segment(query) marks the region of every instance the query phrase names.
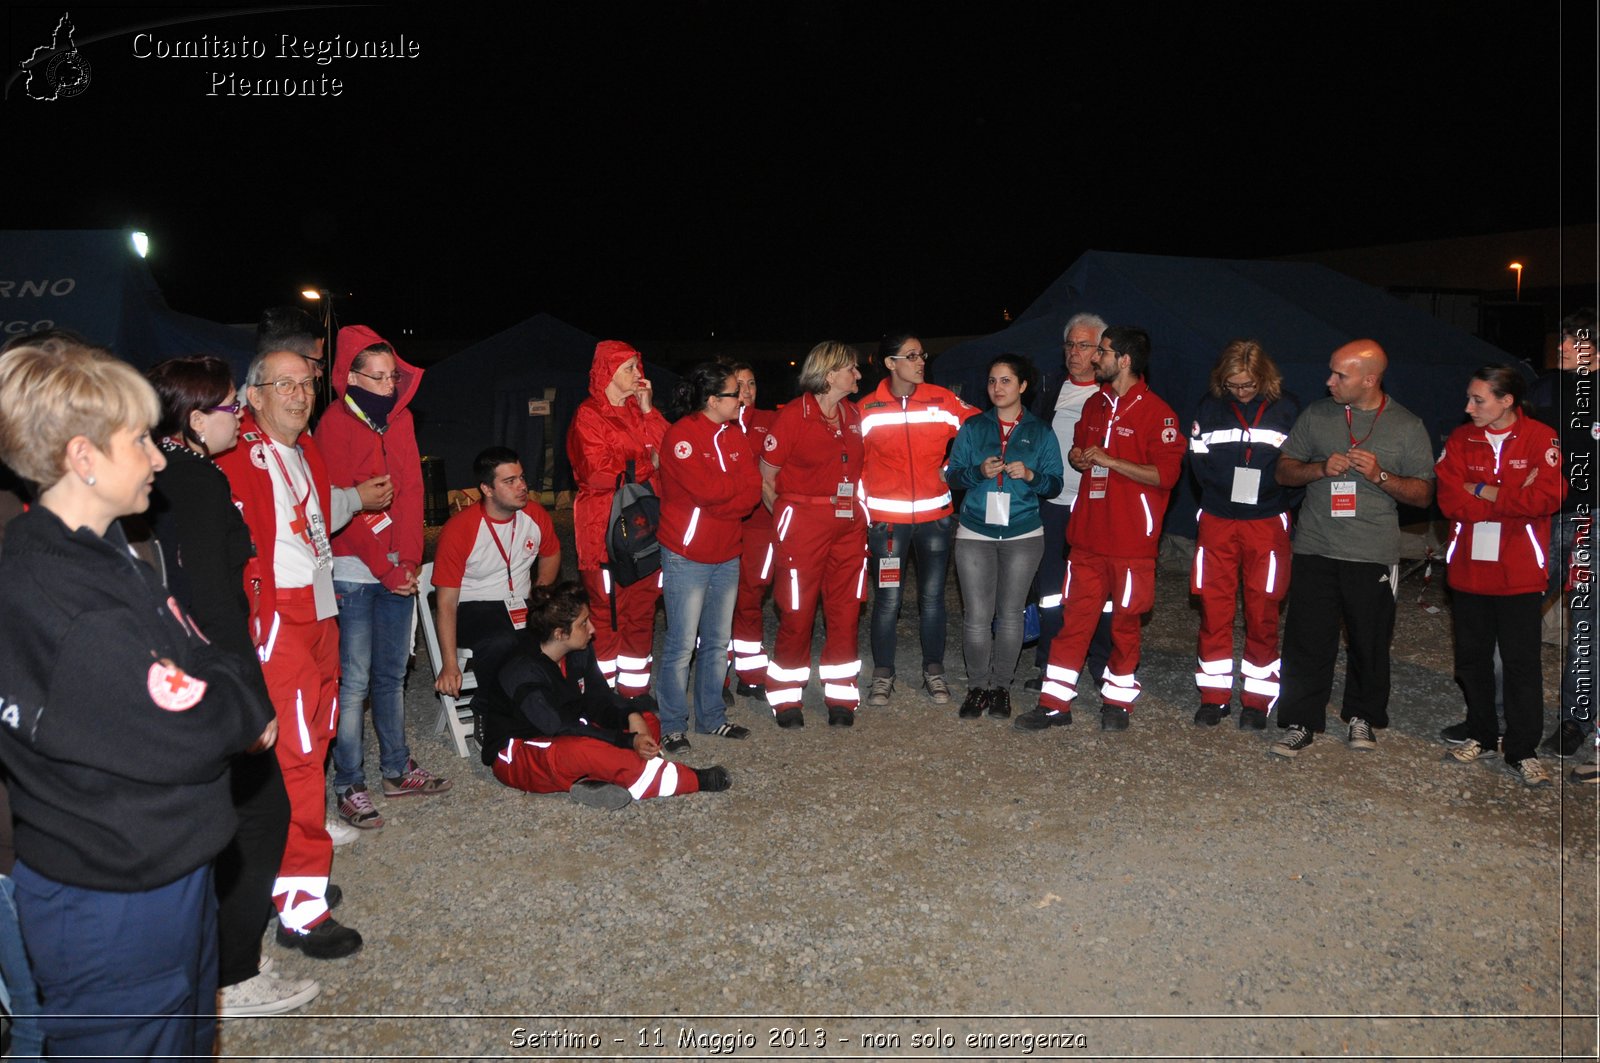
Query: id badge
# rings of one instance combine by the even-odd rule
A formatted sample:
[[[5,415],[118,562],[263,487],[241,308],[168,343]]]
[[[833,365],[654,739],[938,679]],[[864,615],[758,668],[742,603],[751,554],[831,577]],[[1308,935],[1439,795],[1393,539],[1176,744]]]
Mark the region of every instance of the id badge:
[[[888,557],[878,560],[878,588],[889,588],[899,586],[901,581],[901,567],[902,559],[898,557]]]
[[[1330,497],[1331,509],[1331,516],[1337,518],[1350,518],[1356,516],[1357,504],[1357,484],[1353,481],[1336,481],[1331,484],[1331,493]]]
[[[987,493],[985,497],[985,522],[993,526],[1004,527],[1009,526],[1009,514],[1011,497],[1009,493],[997,490]]]
[[[314,570],[312,584],[316,619],[320,621],[336,616],[338,612],[337,600],[330,568],[320,567]]]
[[[1498,562],[1500,558],[1501,522],[1474,522],[1470,555],[1471,561]]]
[[[1258,503],[1261,470],[1250,467],[1235,467],[1234,472],[1230,501],[1237,504],[1252,505]]]
[[[311,543],[313,547],[315,558],[315,567],[320,572],[330,569],[332,561],[332,552],[321,514],[310,515],[309,521],[311,534]]]
[[[854,485],[847,481],[843,481],[837,486],[834,498],[835,518],[848,520],[854,518],[854,508],[852,501],[854,494]]]
[[[523,597],[514,595],[504,598],[504,604],[514,629],[519,631],[525,628],[528,612],[526,601]]]
[[[1102,499],[1106,497],[1110,470],[1106,466],[1092,466],[1089,473],[1090,477],[1089,498],[1094,499]]]
[[[388,511],[376,513],[364,513],[360,516],[367,524],[371,532],[375,534],[380,533],[392,525],[392,520]]]

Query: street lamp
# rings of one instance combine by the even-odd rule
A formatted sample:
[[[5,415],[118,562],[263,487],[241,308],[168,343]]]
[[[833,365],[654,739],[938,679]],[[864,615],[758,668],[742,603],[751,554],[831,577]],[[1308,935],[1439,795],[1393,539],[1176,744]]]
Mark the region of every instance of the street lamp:
[[[1514,261],[1506,267],[1511,270],[1515,271],[1516,277],[1515,287],[1516,301],[1520,302],[1520,291],[1522,276],[1522,272],[1525,266],[1520,262]]]
[[[149,239],[147,234],[142,231],[133,231],[130,235],[131,244],[137,255],[141,258],[147,257],[149,249]]]

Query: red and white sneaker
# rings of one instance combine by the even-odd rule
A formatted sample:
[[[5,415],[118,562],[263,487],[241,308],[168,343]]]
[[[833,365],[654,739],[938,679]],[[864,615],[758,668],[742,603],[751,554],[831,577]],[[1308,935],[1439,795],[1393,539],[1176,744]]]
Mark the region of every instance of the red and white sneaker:
[[[383,793],[386,798],[392,798],[413,795],[428,795],[442,793],[449,790],[452,784],[447,780],[436,776],[417,765],[413,758],[407,761],[407,770],[401,775],[394,777],[383,777]]]

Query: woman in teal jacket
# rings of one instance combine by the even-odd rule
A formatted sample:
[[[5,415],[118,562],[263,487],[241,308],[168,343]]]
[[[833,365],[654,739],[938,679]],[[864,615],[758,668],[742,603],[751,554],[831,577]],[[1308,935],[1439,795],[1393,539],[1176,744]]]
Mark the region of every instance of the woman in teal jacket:
[[[993,408],[965,422],[952,446],[947,476],[951,488],[966,491],[953,548],[964,604],[964,648],[969,690],[958,714],[962,718],[1011,716],[1009,691],[1022,642],[1025,601],[1045,548],[1039,501],[1055,496],[1063,487],[1063,465],[1059,445],[1050,426],[1023,408],[1024,398],[1038,377],[1030,360],[1018,355],[1004,354],[990,360],[986,385]]]

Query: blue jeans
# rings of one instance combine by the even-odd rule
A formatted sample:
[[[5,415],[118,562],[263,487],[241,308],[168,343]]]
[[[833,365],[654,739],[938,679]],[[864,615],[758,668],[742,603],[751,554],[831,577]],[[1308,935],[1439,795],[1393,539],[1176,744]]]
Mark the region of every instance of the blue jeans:
[[[870,632],[875,675],[894,675],[898,626],[903,585],[907,575],[906,560],[914,548],[917,569],[922,671],[943,672],[946,637],[945,589],[955,517],[950,515],[936,520],[913,524],[872,523],[867,533],[874,591]],[[901,560],[901,582],[887,588],[879,581],[879,561],[891,556]]]
[[[10,1051],[6,1058],[26,1063],[36,1060],[43,1055],[43,1036],[38,1017],[40,1010],[38,995],[24,948],[14,898],[14,882],[9,876],[0,875],[0,996],[13,1020]]]
[[[708,733],[728,722],[721,692],[726,668],[726,650],[731,634],[733,610],[738,590],[739,557],[719,564],[696,563],[663,546],[662,550],[663,594],[667,625],[656,693],[662,732],[668,734],[687,731],[688,716],[689,663],[697,645],[702,648],[695,665],[694,700],[695,729],[699,733]]]
[[[363,701],[370,697],[372,722],[379,740],[381,772],[386,778],[404,774],[411,756],[404,734],[404,681],[411,648],[411,619],[416,599],[390,592],[379,583],[334,582],[339,609],[341,676],[339,697],[340,711],[334,754],[334,787],[336,792],[365,782],[363,763]]]

